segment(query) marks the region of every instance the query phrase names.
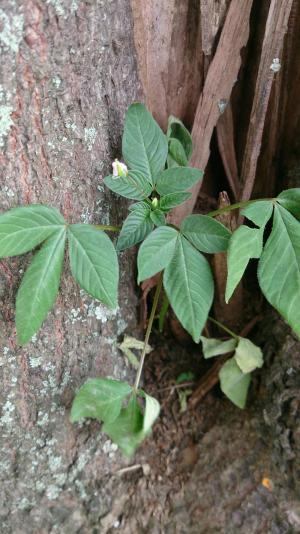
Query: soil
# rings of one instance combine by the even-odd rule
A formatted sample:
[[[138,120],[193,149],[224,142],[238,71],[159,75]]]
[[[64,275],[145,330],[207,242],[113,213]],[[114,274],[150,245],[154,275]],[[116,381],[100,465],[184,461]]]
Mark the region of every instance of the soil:
[[[287,425],[295,426],[295,419],[299,410],[299,394],[295,387],[299,380],[297,359],[291,361],[286,353],[299,353],[300,344],[290,335],[286,326],[273,314],[262,324],[256,334],[264,346],[264,353],[271,368],[257,373],[253,382],[247,409],[241,411],[224,398],[218,386],[207,395],[196,409],[188,409],[182,413],[175,382],[180,373],[190,371],[195,373],[195,383],[207,369],[207,362],[203,362],[197,346],[180,346],[170,337],[157,338],[157,346],[148,358],[144,375],[144,388],[161,401],[162,413],[152,435],[140,448],[124,468],[121,457],[117,456],[123,467],[117,461],[112,470],[109,486],[112,493],[117,492],[113,505],[108,513],[100,518],[101,529],[95,525],[93,532],[151,533],[190,534],[239,533],[252,534],[265,533],[278,534],[300,532],[300,505],[297,493],[299,487],[298,444]],[[283,365],[286,366],[286,382],[277,383]],[[276,332],[276,339],[264,341],[266,332],[271,331]],[[278,353],[278,345],[283,342],[282,349]]]

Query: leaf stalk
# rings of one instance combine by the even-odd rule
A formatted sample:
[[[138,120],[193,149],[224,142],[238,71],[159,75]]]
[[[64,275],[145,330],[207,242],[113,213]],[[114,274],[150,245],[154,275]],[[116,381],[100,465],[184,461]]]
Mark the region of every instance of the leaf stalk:
[[[144,341],[143,349],[138,368],[134,385],[134,391],[136,392],[138,389],[145,358],[150,335],[152,330],[152,327],[155,316],[156,311],[162,286],[163,279],[161,273],[158,284],[157,284],[153,302],[151,311]]]

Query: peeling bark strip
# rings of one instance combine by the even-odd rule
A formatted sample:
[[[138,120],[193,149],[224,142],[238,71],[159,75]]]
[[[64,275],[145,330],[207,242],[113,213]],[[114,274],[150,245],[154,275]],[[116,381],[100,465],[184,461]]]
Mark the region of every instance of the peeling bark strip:
[[[234,140],[234,130],[233,117],[231,103],[229,102],[223,114],[220,118],[217,124],[217,137],[219,150],[229,184],[235,200],[238,200],[239,182],[237,161]]]
[[[146,104],[162,127],[166,128],[168,116],[173,114],[192,124],[194,115],[202,85],[202,58],[200,16],[199,2],[195,0],[190,1],[174,0],[131,0],[134,23],[134,33],[140,78],[143,86]]]
[[[222,159],[227,178],[235,200],[236,201],[239,189],[238,172],[234,141],[234,134],[232,110],[230,102],[226,108],[226,103],[223,103],[223,109],[221,103],[220,111],[224,111],[217,124],[217,136],[220,155]],[[230,0],[218,0],[220,1],[201,0],[201,25],[202,49],[205,56],[204,63],[204,70],[206,75],[211,60],[217,35],[224,22]]]
[[[232,0],[227,15],[215,55],[209,68],[203,91],[199,100],[192,133],[194,148],[191,165],[205,170],[209,157],[211,136],[220,116],[222,110],[229,100],[233,86],[236,82],[241,63],[240,51],[246,45],[249,34],[249,18],[253,0]],[[172,215],[172,222],[178,225],[187,214],[192,212],[200,189],[200,183],[192,189],[192,198],[182,205],[175,209]]]
[[[286,33],[293,0],[272,0],[269,11],[264,38],[256,85],[254,100],[253,102],[242,169],[242,189],[241,200],[247,200],[250,198],[254,184],[258,158],[260,153],[264,125],[273,81],[276,71],[277,60],[280,58],[283,46],[284,37]]]
[[[215,41],[216,36],[219,30],[223,23],[227,8],[230,0],[200,0],[201,18],[201,28],[202,50],[205,56],[209,58],[213,53],[213,49]]]

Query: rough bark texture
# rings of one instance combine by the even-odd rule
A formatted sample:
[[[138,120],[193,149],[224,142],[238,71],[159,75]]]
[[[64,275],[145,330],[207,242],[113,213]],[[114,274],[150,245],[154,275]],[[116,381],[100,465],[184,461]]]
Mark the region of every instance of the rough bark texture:
[[[14,328],[14,299],[19,277],[26,264],[26,257],[0,262],[0,360],[1,378],[0,405],[0,532],[4,534],[82,534],[114,532],[118,527],[122,533],[238,534],[286,534],[300,531],[299,399],[300,344],[274,312],[269,313],[254,339],[263,346],[267,366],[255,376],[248,409],[242,413],[214,391],[196,409],[180,414],[176,393],[168,388],[176,379],[171,363],[183,372],[200,363],[199,348],[174,347],[174,340],[162,341],[147,365],[145,376],[149,392],[161,399],[163,410],[152,439],[142,446],[129,466],[94,422],[71,426],[68,420],[70,405],[76,388],[89,376],[110,375],[129,378],[130,373],[117,349],[118,338],[126,328],[133,334],[136,321],[133,256],[121,255],[120,309],[111,313],[79,291],[66,269],[58,302],[40,332],[24,350],[17,347]],[[1,164],[0,211],[21,203],[44,202],[59,207],[71,222],[119,223],[125,212],[125,205],[103,188],[101,179],[109,170],[111,159],[119,154],[121,125],[127,105],[140,96],[133,38],[133,22],[129,0],[8,0],[0,6],[0,160]],[[139,53],[140,77],[148,92],[147,99],[160,108],[155,110],[163,125],[169,111],[191,121],[229,2],[167,2],[172,9],[156,23],[166,30],[166,38],[151,41],[156,18],[142,7],[160,9],[162,2],[132,2],[136,10],[136,47],[143,46],[140,25],[152,21],[146,39],[148,58],[143,66]],[[300,186],[299,105],[300,5],[294,2],[285,46],[281,57],[282,69],[272,87],[257,172],[256,192]],[[217,192],[230,172],[236,181],[237,168],[241,168],[262,42],[271,2],[253,1],[249,48],[243,52],[242,69],[232,97],[232,113],[217,132],[225,172],[220,167],[215,147],[204,146],[213,155],[209,177],[217,170]],[[190,41],[181,44],[177,29],[183,34],[191,27]],[[198,57],[190,52],[200,42],[204,53]],[[168,47],[168,54],[158,54],[163,46]],[[216,13],[213,29],[207,26]],[[187,55],[190,62],[178,68]],[[161,61],[156,78],[151,76]],[[198,72],[190,83],[190,72]]]
[[[21,203],[45,203],[59,207],[70,222],[119,223],[125,213],[125,205],[103,188],[102,179],[110,170],[110,164],[120,144],[120,128],[123,123],[125,109],[137,97],[139,85],[136,73],[130,6],[127,0],[86,1],[48,0],[5,1],[0,10],[1,82],[0,102],[1,180],[0,189],[1,211]],[[117,349],[118,338],[128,326],[131,332],[136,320],[136,302],[132,257],[123,254],[119,308],[111,312],[81,292],[72,280],[66,267],[57,304],[37,336],[23,350],[17,346],[14,325],[14,298],[20,275],[26,265],[27,257],[0,262],[1,317],[0,349],[1,359],[1,442],[0,463],[1,483],[0,532],[55,532],[77,532],[84,521],[83,502],[93,499],[96,514],[102,515],[109,505],[110,496],[104,485],[99,488],[86,488],[90,481],[104,476],[114,461],[114,450],[103,435],[74,427],[68,421],[70,404],[76,388],[89,376],[110,375],[124,377],[127,373],[123,359]],[[83,474],[92,460],[93,470],[86,478]]]
[[[190,164],[201,169],[206,169],[210,153],[211,140],[214,129],[220,117],[226,108],[231,95],[232,89],[237,79],[241,64],[241,49],[247,44],[249,33],[249,20],[253,0],[232,0],[229,6],[217,49],[209,68],[203,89],[199,99],[193,125],[192,134],[194,149]],[[192,189],[192,197],[182,205],[175,209],[172,218],[172,222],[178,225],[187,213],[192,212],[196,203],[201,184],[195,185]]]
[[[203,81],[202,64],[202,55],[199,2],[195,0],[184,1],[180,0],[131,0],[134,16],[134,29],[140,77],[144,90],[146,103],[162,127],[166,127],[168,116],[172,114],[183,118],[187,124],[192,125],[197,104]]]

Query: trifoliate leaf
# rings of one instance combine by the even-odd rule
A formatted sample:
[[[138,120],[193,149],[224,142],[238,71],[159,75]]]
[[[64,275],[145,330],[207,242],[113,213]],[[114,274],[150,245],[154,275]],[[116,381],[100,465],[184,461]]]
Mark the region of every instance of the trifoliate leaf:
[[[117,243],[117,250],[121,251],[134,245],[144,240],[147,236],[153,229],[153,223],[150,217],[151,211],[150,207],[148,205],[143,207],[138,208],[133,211],[128,215],[123,224]]]
[[[259,229],[252,228],[242,225],[233,233],[229,242],[229,246],[227,256],[228,275],[225,296],[226,304],[229,301],[236,287],[240,281],[251,258],[259,258],[262,252],[263,238],[263,228]]]
[[[168,164],[168,168],[172,168],[178,166],[187,166],[188,164],[188,159],[187,157],[183,146],[179,140],[174,138],[170,138],[169,141],[168,145],[169,149],[167,161]]]
[[[145,406],[143,422],[143,432],[145,438],[151,431],[152,427],[154,423],[158,417],[160,412],[160,405],[158,401],[153,397],[149,395],[142,390],[140,390],[139,395],[145,398]]]
[[[166,137],[155,120],[143,104],[137,103],[133,103],[129,108],[126,114],[124,131],[122,143],[122,151],[126,162],[131,168],[139,171],[150,183],[154,183],[154,178],[164,167],[166,161],[168,150],[168,145]]]
[[[148,197],[151,193],[153,189],[152,185],[149,182],[142,173],[136,170],[130,170],[126,176],[120,177],[115,177],[111,175],[104,178],[104,182],[107,187],[114,192],[123,197],[135,200],[142,200]]]
[[[235,359],[238,365],[243,373],[249,373],[257,368],[261,368],[263,364],[263,355],[261,349],[253,343],[247,338],[240,337],[236,348],[235,355]]]
[[[143,430],[143,416],[135,395],[132,395],[129,400],[127,407],[122,409],[118,417],[112,422],[106,422],[102,427],[103,432],[107,434],[113,442],[117,444],[121,451],[128,457],[132,456],[138,446],[143,440],[145,436]]]
[[[128,210],[131,212],[137,209],[144,208],[148,208],[150,207],[148,203],[149,202],[143,201],[139,202],[137,202],[129,206]]]
[[[27,252],[33,249],[53,233],[62,228],[65,224],[64,217],[54,208],[36,204],[38,205],[30,205],[11,209],[0,216],[0,258],[5,257],[19,255]]]
[[[203,215],[189,215],[183,221],[181,227],[181,231],[188,240],[200,251],[208,253],[215,253],[227,250],[229,243],[232,234],[223,224],[209,216]]]
[[[117,256],[115,249],[111,241],[105,233],[90,225],[84,224],[75,224],[69,226],[68,230],[69,248],[69,252],[72,275],[82,288],[95,298],[112,308],[117,307],[117,298],[119,271]]]
[[[176,241],[179,234],[176,229],[166,226],[161,226],[152,232],[145,240],[139,249],[137,262],[138,264],[138,283],[150,277],[164,269],[172,259],[175,249]]]
[[[277,204],[274,209],[273,228],[265,246],[259,262],[258,273],[258,278],[261,289],[266,298],[270,303],[285,319],[298,336],[300,336],[300,308],[299,304],[300,300],[300,223],[286,209]]]
[[[156,182],[156,188],[157,192],[161,195],[166,195],[172,193],[181,192],[185,191],[190,188],[202,178],[203,172],[198,169],[194,168],[186,167],[176,167],[165,170],[158,175]]]
[[[203,355],[205,359],[206,359],[228,353],[234,351],[237,344],[237,340],[233,338],[225,341],[221,341],[220,339],[211,338],[207,338],[203,336],[200,337],[202,343]]]
[[[191,335],[195,342],[199,342],[202,330],[207,319],[208,313],[212,303],[214,290],[213,280],[211,270],[207,261],[183,236],[179,234],[172,259],[165,268],[163,279],[164,287],[171,305],[177,317],[183,326]]]
[[[293,189],[286,190],[281,193],[280,194],[277,198],[277,202],[286,209],[293,215],[298,219],[300,219],[300,188],[291,188]]]
[[[66,232],[64,226],[62,229],[58,230],[45,241],[40,250],[36,253],[23,278],[17,294],[16,305],[16,326],[19,343],[23,345],[30,340],[33,335],[37,332],[53,305],[57,296],[63,264]]]
[[[251,379],[251,374],[245,374],[241,371],[234,358],[232,358],[225,362],[225,363],[222,367],[219,374],[220,381],[220,385],[221,389],[226,396],[237,406],[242,409],[245,407],[246,403],[247,395]]]
[[[106,378],[95,378],[87,381],[78,391],[73,402],[71,413],[71,422],[75,422],[85,417],[93,418],[106,423],[111,423],[117,419],[120,414],[123,400],[131,393],[132,389],[127,383]]]
[[[241,215],[245,216],[245,217],[253,222],[260,227],[265,227],[271,216],[273,211],[273,201],[258,201],[248,205],[248,206],[241,210]]]
[[[176,206],[181,204],[193,196],[188,192],[179,192],[177,193],[171,193],[160,198],[159,205],[160,209],[164,211],[168,211]]]
[[[161,210],[157,209],[150,212],[150,217],[153,223],[158,227],[162,226],[166,224],[166,221],[164,213]]]
[[[171,115],[168,120],[168,124],[167,135],[170,141],[174,139],[179,141],[184,150],[187,160],[191,157],[193,148],[192,143],[192,138],[190,133],[181,121],[177,118]],[[173,158],[173,153],[172,156]]]

